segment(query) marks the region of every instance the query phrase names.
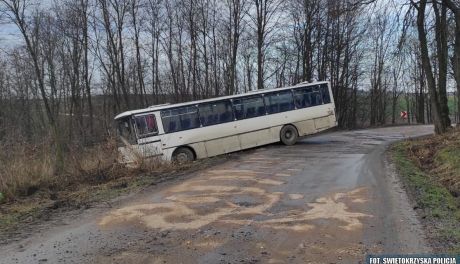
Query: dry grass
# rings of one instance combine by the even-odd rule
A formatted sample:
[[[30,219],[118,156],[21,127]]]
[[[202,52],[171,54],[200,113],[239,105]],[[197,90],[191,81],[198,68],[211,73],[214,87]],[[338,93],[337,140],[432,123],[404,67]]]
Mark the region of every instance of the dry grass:
[[[414,140],[409,142],[408,148],[411,159],[418,165],[418,167],[432,175],[432,179],[445,187],[456,197],[460,196],[460,129],[456,129],[444,134]]]
[[[54,170],[56,164],[55,157],[50,144],[34,145],[36,146],[12,144],[3,148],[9,151],[0,153],[0,191],[5,197],[0,202],[0,244],[7,243],[9,239],[15,239],[19,233],[26,235],[33,232],[34,224],[43,222],[62,212],[79,208],[87,208],[102,202],[110,203],[110,200],[124,194],[141,190],[149,186],[154,185],[183,176],[189,175],[193,172],[225,160],[225,156],[208,159],[203,161],[180,165],[165,162],[155,159],[139,159],[134,168],[129,168],[117,162],[118,153],[115,141],[110,139],[105,142],[89,148],[73,147],[68,147],[64,157],[65,161],[64,170],[58,173]]]
[[[6,199],[11,199],[19,195],[30,195],[35,186],[39,186],[46,182],[49,182],[53,176],[54,172],[53,167],[53,160],[48,149],[43,146],[33,146],[20,145],[13,147],[4,147],[5,151],[3,151],[0,157],[0,191],[4,194]]]
[[[109,139],[104,142],[93,147],[83,148],[76,146],[68,146],[64,156],[64,169],[60,173],[56,173],[56,156],[52,144],[44,143],[39,145],[11,144],[7,146],[3,146],[4,151],[0,154],[0,191],[4,196],[5,201],[12,201],[24,196],[29,196],[40,190],[46,189],[57,190],[64,189],[77,183],[85,182],[90,183],[98,183],[124,176],[130,171],[116,162],[118,153],[117,152],[116,143],[113,139]]]
[[[0,210],[0,236],[5,236],[18,230],[18,226],[23,224],[27,226],[32,222],[48,219],[56,209],[62,211],[91,206],[94,202],[107,201],[120,195],[153,184],[172,173],[186,168],[164,163],[157,160],[147,160],[139,159],[135,168],[129,168],[117,162],[118,154],[116,141],[108,138],[106,141],[92,147],[66,146],[64,153],[64,165],[59,174],[56,169],[57,163],[53,145],[48,142],[36,145],[18,144],[17,142],[8,144],[4,142],[0,147],[5,151],[0,152]]]

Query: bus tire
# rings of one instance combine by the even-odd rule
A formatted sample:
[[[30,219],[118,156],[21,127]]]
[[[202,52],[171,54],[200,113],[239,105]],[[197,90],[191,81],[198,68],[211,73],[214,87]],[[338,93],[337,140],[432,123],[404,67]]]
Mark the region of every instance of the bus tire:
[[[181,164],[193,161],[195,158],[193,151],[190,148],[186,147],[181,147],[177,149],[176,149],[173,154],[173,161],[178,163]]]
[[[282,143],[289,146],[294,145],[297,141],[298,137],[298,133],[296,128],[292,125],[286,125],[281,129],[280,134],[280,139]]]

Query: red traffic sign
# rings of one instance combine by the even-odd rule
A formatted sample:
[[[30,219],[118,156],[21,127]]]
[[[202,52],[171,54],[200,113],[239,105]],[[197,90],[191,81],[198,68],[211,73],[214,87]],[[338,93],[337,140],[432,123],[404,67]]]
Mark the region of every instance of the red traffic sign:
[[[407,119],[408,115],[407,111],[401,111],[400,115],[402,119]]]

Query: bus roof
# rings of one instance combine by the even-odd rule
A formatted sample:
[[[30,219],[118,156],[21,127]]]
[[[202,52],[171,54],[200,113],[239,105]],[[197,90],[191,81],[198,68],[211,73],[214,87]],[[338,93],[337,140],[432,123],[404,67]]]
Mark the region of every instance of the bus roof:
[[[133,115],[145,113],[153,112],[161,110],[196,104],[215,101],[227,99],[237,98],[249,95],[260,94],[274,91],[291,89],[292,88],[302,86],[307,86],[319,84],[328,83],[327,81],[318,81],[316,82],[302,82],[298,84],[292,86],[277,88],[257,90],[258,91],[252,91],[240,94],[231,95],[227,96],[223,96],[212,98],[194,101],[180,103],[174,104],[164,104],[151,106],[147,108],[127,111],[123,112],[119,114],[114,118],[115,120],[119,119]]]

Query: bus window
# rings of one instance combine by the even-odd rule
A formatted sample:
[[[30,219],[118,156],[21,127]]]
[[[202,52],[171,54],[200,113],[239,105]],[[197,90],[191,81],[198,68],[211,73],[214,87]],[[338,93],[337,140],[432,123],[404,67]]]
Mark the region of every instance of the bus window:
[[[158,134],[158,129],[155,117],[153,114],[148,114],[150,115],[135,116],[134,119],[136,126],[138,137],[141,138],[151,136]]]
[[[294,92],[295,104],[297,108],[304,108],[312,106],[311,93],[312,95],[312,88],[302,88],[298,89],[295,89]]]
[[[331,98],[329,92],[328,85],[326,84],[321,84],[320,87],[320,91],[321,89],[323,103],[326,104],[331,103]]]
[[[136,144],[136,140],[135,135],[133,132],[133,130],[130,117],[126,117],[117,121],[118,123],[118,135],[119,135],[122,142],[132,145],[132,144]]]
[[[235,99],[233,100],[233,104],[235,112],[235,116],[238,120],[250,118],[255,117],[262,116],[266,114],[265,106],[263,100],[264,99],[260,96],[249,96],[251,97],[246,97]]]
[[[319,86],[315,86],[313,89],[313,93],[311,94],[312,106],[320,105],[324,102],[322,102],[322,97]]]
[[[321,105],[322,103],[322,98],[321,93],[317,92],[313,92],[311,95],[312,102],[312,106]]]
[[[178,108],[165,110],[161,111],[161,115],[164,129],[165,133],[169,133],[191,129],[200,127],[200,124],[198,116],[198,111],[196,106],[186,106]]]
[[[270,114],[276,113],[293,110],[294,109],[293,96],[291,90],[286,90],[288,91],[282,91],[273,93],[269,93],[264,95],[266,107],[267,107],[267,112]]]
[[[203,126],[208,126],[233,121],[233,113],[231,103],[228,99],[224,101],[220,101],[208,103],[201,104],[198,106],[200,119]]]

